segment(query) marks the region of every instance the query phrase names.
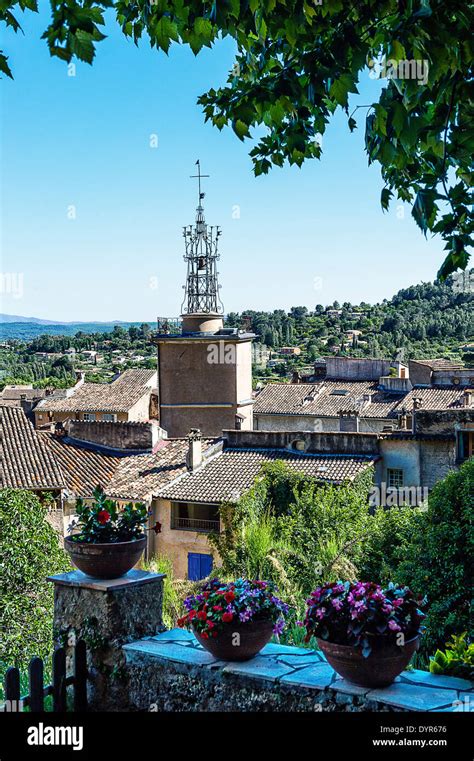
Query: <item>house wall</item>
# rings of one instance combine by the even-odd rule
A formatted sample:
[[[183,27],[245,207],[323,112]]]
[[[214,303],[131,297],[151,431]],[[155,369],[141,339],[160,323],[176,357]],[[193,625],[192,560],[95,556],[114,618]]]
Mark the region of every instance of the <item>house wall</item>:
[[[62,412],[56,411],[50,412],[39,409],[34,409],[35,421],[35,427],[40,428],[49,427],[51,423],[64,422],[67,420],[77,420],[84,421],[84,415],[88,413],[70,411]],[[115,413],[117,422],[125,422],[130,419],[128,413],[124,412]],[[103,411],[94,411],[96,419],[100,421]]]
[[[456,449],[454,440],[434,440],[420,440],[420,457],[421,479],[422,485],[430,489],[434,486],[436,482],[444,478],[449,471],[456,468]]]
[[[391,366],[397,364],[384,359],[336,357],[329,356],[324,359],[326,359],[326,374],[328,378],[334,378],[350,380],[375,380],[382,376],[389,375]]]
[[[266,414],[254,412],[254,429],[261,431],[304,431],[337,432],[340,430],[340,421],[339,416],[329,417],[317,417],[309,415],[302,415]],[[359,418],[359,431],[367,433],[381,432],[385,426],[391,425],[396,426],[398,421],[391,419],[383,419],[363,418]]]
[[[388,469],[401,469],[404,473],[404,486],[423,486],[421,479],[421,474],[419,450],[420,441],[402,439],[404,440],[381,439],[379,443],[382,457],[382,461],[379,473],[380,482],[388,483],[388,477],[387,473]]]
[[[150,405],[151,389],[141,397],[129,410],[127,419],[130,421],[141,422],[149,420],[150,416]]]
[[[172,560],[174,576],[180,579],[187,578],[188,566],[188,553],[213,554],[215,565],[218,560],[216,554],[209,545],[207,535],[199,532],[171,529],[171,501],[158,499],[152,501],[152,507],[154,522],[159,521],[162,526],[161,533],[157,535],[153,534],[153,541],[150,554],[164,554]]]

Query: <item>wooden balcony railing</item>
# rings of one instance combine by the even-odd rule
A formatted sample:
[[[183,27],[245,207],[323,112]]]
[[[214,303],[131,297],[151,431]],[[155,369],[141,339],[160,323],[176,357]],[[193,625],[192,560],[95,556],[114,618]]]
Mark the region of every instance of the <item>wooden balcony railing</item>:
[[[174,516],[171,517],[171,529],[193,531],[207,533],[219,530],[220,523],[218,519],[207,519],[185,518]]]

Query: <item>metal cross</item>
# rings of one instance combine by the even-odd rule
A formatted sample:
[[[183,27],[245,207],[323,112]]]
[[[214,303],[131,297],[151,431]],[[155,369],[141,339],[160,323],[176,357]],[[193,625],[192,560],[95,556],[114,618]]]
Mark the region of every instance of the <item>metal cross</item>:
[[[200,165],[200,161],[199,159],[195,162],[198,167],[198,174],[193,176],[190,176],[190,178],[196,178],[198,179],[199,201],[199,203],[204,196],[204,195],[201,191],[201,178],[207,178],[211,176],[209,175],[203,175],[201,174]]]

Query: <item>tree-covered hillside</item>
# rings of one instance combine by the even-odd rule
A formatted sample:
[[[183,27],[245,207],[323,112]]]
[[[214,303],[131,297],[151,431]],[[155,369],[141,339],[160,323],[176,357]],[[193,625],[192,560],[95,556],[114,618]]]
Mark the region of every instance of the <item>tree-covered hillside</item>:
[[[290,311],[258,312],[249,310],[240,314],[232,313],[227,316],[227,324],[249,327],[258,335],[261,343],[277,351],[283,346],[299,346],[302,354],[289,364],[295,365],[308,364],[319,356],[334,353],[357,357],[418,358],[433,358],[437,357],[463,359],[470,363],[474,357],[474,349],[468,346],[474,339],[474,293],[459,288],[459,282],[450,279],[446,282],[425,283],[401,290],[393,298],[374,305],[366,304],[335,303],[329,307],[318,304],[312,312],[305,307],[293,307]]]

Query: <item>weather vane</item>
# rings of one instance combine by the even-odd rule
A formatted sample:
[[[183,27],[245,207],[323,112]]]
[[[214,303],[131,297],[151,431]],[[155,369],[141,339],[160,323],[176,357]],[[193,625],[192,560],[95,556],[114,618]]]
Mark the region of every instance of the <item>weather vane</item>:
[[[200,164],[200,160],[199,159],[195,162],[198,168],[198,174],[189,177],[193,179],[196,178],[198,179],[199,205],[201,204],[201,200],[203,199],[205,194],[201,192],[201,178],[208,178],[211,176],[209,175],[205,175],[201,174]]]

